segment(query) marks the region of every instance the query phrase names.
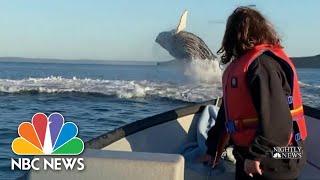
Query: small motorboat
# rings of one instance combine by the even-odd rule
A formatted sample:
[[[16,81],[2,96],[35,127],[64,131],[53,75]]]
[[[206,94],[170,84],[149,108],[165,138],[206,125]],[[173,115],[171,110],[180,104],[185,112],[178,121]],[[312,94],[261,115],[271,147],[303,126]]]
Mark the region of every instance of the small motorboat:
[[[182,155],[179,154],[179,149],[185,144],[192,142],[196,142],[196,129],[199,117],[206,105],[215,103],[218,107],[221,100],[217,99],[204,103],[196,104],[162,113],[151,117],[136,121],[92,139],[86,143],[85,152],[81,155],[85,160],[85,170],[81,171],[33,171],[29,173],[29,179],[59,179],[78,180],[83,179],[98,180],[102,179],[113,180],[127,180],[131,179],[138,180],[142,179],[149,180],[184,180],[182,179],[190,180],[194,179],[198,180],[217,179],[234,179],[234,169],[226,172],[214,175],[206,172],[198,172],[185,166],[185,161]],[[299,178],[300,179],[318,179],[320,172],[320,144],[318,140],[320,136],[320,111],[308,106],[304,106],[304,110],[307,121],[308,130],[307,149],[307,163]]]

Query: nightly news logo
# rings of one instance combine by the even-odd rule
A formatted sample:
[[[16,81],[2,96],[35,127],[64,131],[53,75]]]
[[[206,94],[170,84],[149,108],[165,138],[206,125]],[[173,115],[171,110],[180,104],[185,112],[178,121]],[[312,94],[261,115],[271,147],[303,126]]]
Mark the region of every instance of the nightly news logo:
[[[18,130],[19,137],[13,140],[11,148],[13,152],[18,155],[35,155],[39,156],[46,155],[64,155],[73,156],[81,154],[84,149],[84,143],[80,138],[76,137],[78,133],[78,128],[74,122],[64,122],[64,117],[59,113],[53,113],[48,117],[43,113],[36,113],[32,118],[31,122],[23,122],[19,125]],[[11,169],[28,170],[32,169],[35,170],[45,170],[49,169],[56,170],[71,170],[76,167],[78,171],[84,169],[84,162],[83,158],[71,158],[67,157],[63,158],[45,158],[41,159],[36,157],[32,159],[26,158],[11,159]]]
[[[272,157],[276,159],[298,159],[302,158],[303,154],[303,150],[302,147],[298,146],[288,146],[284,147],[273,147]]]

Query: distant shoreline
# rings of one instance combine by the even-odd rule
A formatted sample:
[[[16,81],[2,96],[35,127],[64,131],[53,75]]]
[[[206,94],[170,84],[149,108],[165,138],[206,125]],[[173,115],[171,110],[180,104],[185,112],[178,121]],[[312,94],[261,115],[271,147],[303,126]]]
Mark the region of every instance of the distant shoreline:
[[[315,55],[317,56],[303,57],[292,57],[293,62],[297,68],[320,68],[320,55]],[[176,60],[169,60],[171,61],[159,62],[158,61],[157,65],[164,66],[178,65],[182,65],[183,63],[182,61]]]
[[[156,65],[157,62],[153,61],[134,61],[116,60],[103,60],[83,59],[65,59],[45,58],[33,58],[15,57],[0,57],[0,62],[4,62],[27,63],[40,63],[59,64],[88,64],[115,65]]]
[[[182,62],[178,60],[160,61],[162,62],[150,61],[129,61],[117,60],[119,61],[111,60],[100,60],[82,59],[66,60],[62,59],[46,58],[34,58],[12,57],[0,57],[0,62],[6,62],[37,63],[44,63],[65,64],[91,64],[112,65],[157,65],[161,66],[180,65],[182,64]],[[293,61],[297,68],[320,68],[320,55],[315,55],[317,56],[301,57],[292,57]]]
[[[299,68],[320,68],[320,55],[315,55],[317,56],[301,57],[294,57],[292,58],[296,67]]]

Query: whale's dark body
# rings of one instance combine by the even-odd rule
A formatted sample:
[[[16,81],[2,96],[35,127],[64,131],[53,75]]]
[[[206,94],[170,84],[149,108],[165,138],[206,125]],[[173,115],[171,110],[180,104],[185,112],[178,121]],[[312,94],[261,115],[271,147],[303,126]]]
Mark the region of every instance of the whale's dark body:
[[[177,59],[208,59],[212,60],[216,59],[216,57],[211,51],[202,39],[194,34],[186,31],[181,31],[177,33],[173,31],[168,31],[166,32],[162,32],[157,36],[156,41],[159,44],[165,49],[169,52],[169,54],[176,58]]]

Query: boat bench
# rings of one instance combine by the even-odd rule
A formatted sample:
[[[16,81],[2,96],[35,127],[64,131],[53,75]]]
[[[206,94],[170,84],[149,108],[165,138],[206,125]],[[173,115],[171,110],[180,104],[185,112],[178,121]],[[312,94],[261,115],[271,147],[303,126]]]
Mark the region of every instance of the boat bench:
[[[45,171],[31,171],[29,174],[29,179],[36,180],[44,180],[42,179],[51,180],[63,179],[74,180],[122,180],[184,180],[184,159],[181,155],[173,154],[156,153],[136,152],[113,151],[101,150],[86,149],[82,156],[84,158],[85,168],[83,171],[72,170],[64,171],[66,170],[56,171],[49,170]]]

